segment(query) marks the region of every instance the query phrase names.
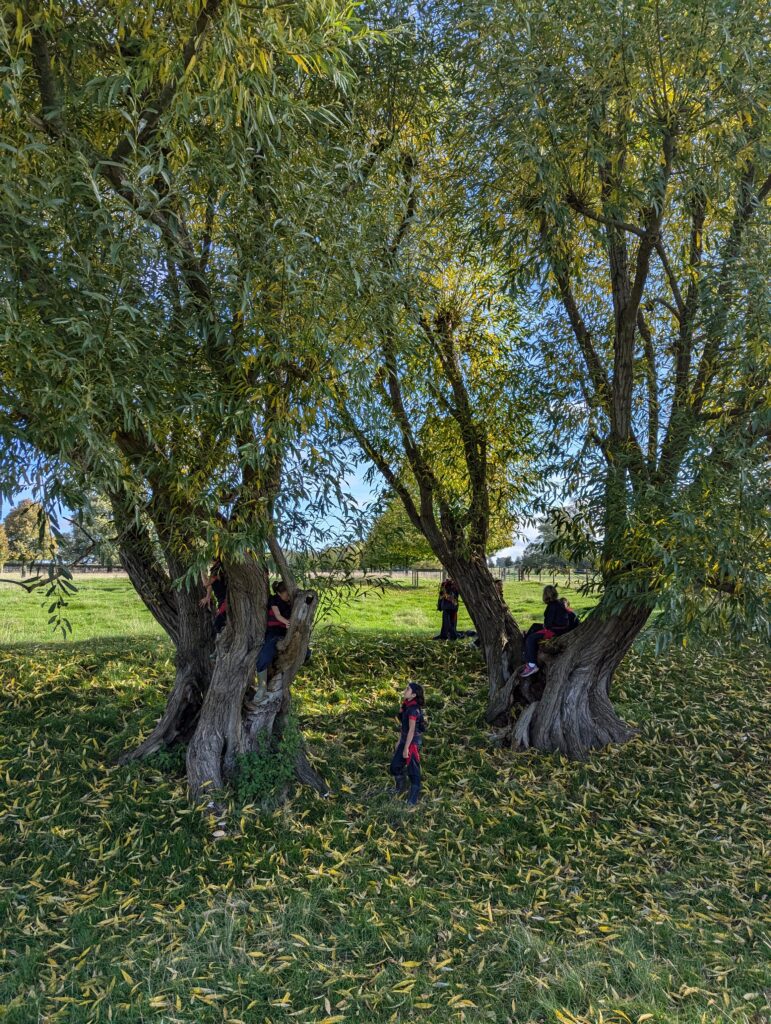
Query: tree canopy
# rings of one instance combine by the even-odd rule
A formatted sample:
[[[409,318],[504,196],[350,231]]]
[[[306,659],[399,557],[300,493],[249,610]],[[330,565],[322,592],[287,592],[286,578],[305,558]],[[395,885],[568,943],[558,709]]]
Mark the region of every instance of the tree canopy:
[[[540,367],[535,388],[547,396],[553,470],[562,476],[567,493],[591,511],[589,535],[603,538],[604,590],[622,602],[632,596],[674,594],[720,613],[727,628],[733,617],[762,619],[761,471],[765,438],[763,389],[768,379],[768,308],[767,220],[762,210],[769,194],[767,77],[759,6],[707,2],[615,6],[599,1],[575,7],[556,0],[533,10],[522,4],[439,6],[452,25],[468,83],[460,152],[470,159],[463,174],[476,183],[473,211],[481,230],[504,248],[511,287],[537,288],[540,296]],[[739,561],[729,555],[728,535],[744,552]],[[714,506],[721,507],[722,525],[711,517]]]
[[[47,561],[53,557],[56,550],[56,546],[45,511],[41,504],[30,499],[23,499],[9,512],[4,521],[4,539],[7,546],[3,562],[9,557],[18,562],[24,567],[28,567],[36,562]]]
[[[239,749],[257,741],[240,708],[264,617],[268,555],[295,592],[296,582],[285,552],[342,502],[351,441],[402,507],[389,503],[377,531],[415,552],[423,542],[456,577],[480,635],[489,676],[489,721],[508,720],[513,699],[535,700],[517,725],[517,741],[572,754],[629,735],[607,696],[613,671],[657,604],[669,612],[670,629],[758,627],[768,622],[767,442],[768,438],[768,74],[760,4],[715,0],[624,3],[433,2],[358,9],[340,0],[256,7],[232,0],[166,1],[149,13],[140,7],[23,6],[0,26],[5,63],[0,258],[3,472],[7,480],[35,474],[45,499],[78,504],[93,489],[108,497],[121,556],[143,598],[178,645],[178,688],[190,710],[162,722],[150,745],[189,737],[199,712],[212,715],[207,742],[191,742],[196,791],[221,782]],[[521,631],[494,586],[485,558],[523,518],[579,508],[559,522],[559,545],[570,559],[591,558],[602,598],[596,615],[544,652],[539,695],[517,686]],[[232,617],[210,670],[211,639],[197,602],[201,568],[216,554],[228,565]],[[317,597],[307,590],[302,616],[305,645]],[[287,718],[288,688],[270,706]]]

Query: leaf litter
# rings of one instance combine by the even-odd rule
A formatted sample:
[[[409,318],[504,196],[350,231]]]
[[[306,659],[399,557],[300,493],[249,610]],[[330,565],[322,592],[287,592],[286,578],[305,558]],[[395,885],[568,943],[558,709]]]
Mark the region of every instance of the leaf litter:
[[[677,651],[656,658],[643,641],[626,661],[613,694],[621,713],[641,727],[639,739],[581,762],[487,748],[483,718],[485,683],[475,651],[417,640],[349,634],[331,627],[320,632],[313,661],[296,686],[302,723],[313,754],[333,787],[330,801],[300,789],[277,811],[231,807],[232,830],[212,841],[212,821],[186,803],[182,766],[150,762],[117,768],[117,754],[153,724],[173,674],[171,652],[161,639],[0,650],[2,747],[0,751],[3,944],[0,1019],[5,1024],[157,1021],[166,1024],[314,1022],[553,1022],[561,1024],[643,1024],[648,1021],[765,1023],[771,986],[767,889],[769,844],[762,806],[768,795],[768,692],[758,684],[758,647],[732,653],[733,673],[725,674],[726,651]],[[410,677],[427,686],[430,729],[425,742],[425,798],[414,816],[390,797],[387,774],[399,691]]]

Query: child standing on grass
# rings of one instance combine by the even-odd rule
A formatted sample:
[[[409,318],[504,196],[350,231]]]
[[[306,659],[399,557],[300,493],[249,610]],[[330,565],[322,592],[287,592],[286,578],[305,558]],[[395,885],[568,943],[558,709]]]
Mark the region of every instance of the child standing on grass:
[[[404,690],[399,717],[401,731],[399,740],[390,765],[390,771],[395,780],[395,793],[400,794],[404,791],[407,778],[410,784],[408,799],[409,805],[413,806],[417,804],[421,789],[420,751],[425,724],[423,709],[424,705],[423,686],[411,681]]]
[[[437,608],[442,612],[442,624],[439,639],[446,640],[458,640],[457,625],[459,591],[452,580],[448,579],[441,585]]]

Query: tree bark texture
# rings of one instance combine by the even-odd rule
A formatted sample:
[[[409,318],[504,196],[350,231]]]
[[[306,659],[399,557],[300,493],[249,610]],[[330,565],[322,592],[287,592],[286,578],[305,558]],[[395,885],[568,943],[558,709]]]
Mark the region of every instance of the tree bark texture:
[[[195,730],[205,694],[210,683],[213,667],[211,656],[214,648],[210,613],[198,605],[202,593],[179,590],[174,595],[176,609],[175,646],[176,675],[163,714],[149,735],[134,749],[125,753],[121,759],[121,764],[147,757],[178,742],[188,742]]]
[[[525,689],[538,699],[525,709],[513,729],[513,740],[521,750],[530,747],[545,752],[560,752],[573,759],[583,758],[590,750],[629,740],[637,732],[618,716],[610,700],[610,686],[613,675],[650,615],[649,608],[631,606],[611,614],[604,613],[601,607],[574,631],[543,646],[538,654],[539,674],[528,681]]]
[[[125,512],[123,505],[117,498],[111,498],[114,519],[119,531],[119,554],[121,564],[142,601],[173,642],[177,643],[178,620],[177,593],[173,588],[168,569],[159,562],[158,557],[146,528],[137,522],[131,512]]]
[[[211,682],[204,698],[198,724],[187,750],[187,778],[191,796],[196,799],[219,791],[236,774],[238,757],[259,750],[276,749],[291,705],[291,684],[306,655],[317,602],[315,592],[300,590],[295,592],[287,636],[281,643],[266,683],[252,689],[257,658],[265,633],[268,594],[266,573],[254,560],[241,563],[227,565],[228,585],[228,622],[217,642],[217,656]],[[315,775],[303,755],[296,767],[311,779],[316,788],[323,789],[323,781]]]
[[[459,586],[463,600],[476,629],[485,659],[488,684],[488,700],[486,719],[488,723],[507,722],[519,680],[517,671],[522,662],[522,634],[499,592],[494,579],[483,559],[449,557],[446,566]]]
[[[112,496],[112,507],[120,535],[119,549],[121,563],[145,605],[173,642],[175,649],[176,676],[163,715],[143,742],[122,756],[121,764],[149,756],[178,742],[187,742],[195,730],[204,694],[211,679],[213,642],[210,613],[198,605],[203,593],[202,588],[174,588],[172,579],[184,575],[185,566],[171,560],[168,567],[160,562],[157,551],[148,532],[118,496]]]

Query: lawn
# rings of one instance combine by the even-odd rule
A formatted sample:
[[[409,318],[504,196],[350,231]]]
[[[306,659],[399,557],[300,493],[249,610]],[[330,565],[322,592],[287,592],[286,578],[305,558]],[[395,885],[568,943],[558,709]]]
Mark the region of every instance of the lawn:
[[[429,637],[439,632],[441,616],[436,609],[437,586],[423,580],[417,589],[398,578],[384,588],[370,587],[355,594],[353,600],[341,605],[331,602],[322,624],[340,626],[357,631],[370,631],[387,634],[421,634]],[[72,625],[75,641],[105,637],[162,636],[162,631],[145,608],[126,578],[101,578],[81,580],[78,593],[69,602],[66,614]],[[19,587],[0,583],[3,607],[0,617],[0,644],[49,641],[53,638],[46,630],[48,600],[25,594]],[[541,594],[545,583],[551,581],[544,578],[544,583],[507,581],[504,589],[505,597],[514,615],[525,619],[542,618]],[[566,588],[563,593],[570,598],[575,609],[581,614],[593,605],[593,598]],[[462,605],[459,616],[459,629],[470,629],[472,624]]]
[[[623,715],[641,726],[639,739],[581,762],[489,749],[483,724],[485,689],[479,654],[466,644],[446,645],[427,640],[438,627],[433,588],[370,594],[316,632],[314,659],[297,682],[300,717],[314,756],[332,785],[331,800],[300,790],[278,810],[233,804],[233,834],[215,840],[211,820],[186,804],[180,759],[169,755],[123,769],[114,764],[119,751],[147,730],[160,712],[174,670],[169,646],[122,580],[86,582],[70,610],[76,636],[65,644],[51,641],[35,600],[5,589],[0,658],[0,762],[2,831],[0,1021],[4,1024],[140,1022],[199,1024],[454,1022],[671,1022],[765,1024],[769,1015],[768,838],[762,807],[768,795],[768,692],[758,681],[771,665],[756,648],[732,653],[729,674],[724,651],[680,650],[655,659],[644,638],[623,666],[614,697]],[[389,797],[384,769],[392,750],[397,692],[411,676],[426,683],[430,725],[425,744],[426,797],[414,815]],[[509,605],[530,615],[538,609],[538,584],[507,587]]]

